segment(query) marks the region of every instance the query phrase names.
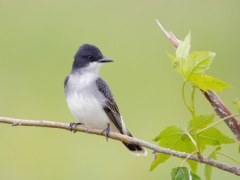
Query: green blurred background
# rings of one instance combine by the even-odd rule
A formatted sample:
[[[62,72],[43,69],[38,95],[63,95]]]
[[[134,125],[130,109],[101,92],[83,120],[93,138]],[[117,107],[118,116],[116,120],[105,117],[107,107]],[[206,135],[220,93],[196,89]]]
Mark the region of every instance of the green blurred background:
[[[112,58],[115,62],[104,66],[100,73],[110,86],[126,123],[134,136],[150,142],[165,127],[174,124],[184,127],[185,123],[191,117],[181,100],[181,87],[182,79],[172,68],[165,51],[171,53],[175,50],[156,24],[155,19],[159,19],[167,30],[172,30],[179,39],[183,39],[190,30],[192,34],[192,50],[208,50],[218,53],[208,74],[221,79],[231,84],[235,88],[225,90],[220,96],[233,112],[236,112],[232,102],[240,93],[239,72],[240,62],[239,58],[240,26],[239,22],[240,14],[240,1],[234,0],[224,1],[214,0],[210,1],[170,0],[116,1],[98,0],[78,1],[44,0],[40,1],[34,0],[0,0],[0,116],[29,119],[57,121],[69,123],[75,121],[69,111],[65,101],[63,90],[63,79],[70,72],[74,54],[80,45],[84,43],[94,44],[100,48],[105,56]],[[36,180],[45,179],[113,179],[117,180],[128,179],[170,179],[171,168],[181,165],[181,160],[173,158],[150,173],[149,168],[153,157],[150,150],[147,157],[136,157],[131,155],[121,143],[111,140],[107,141],[102,137],[80,133],[73,134],[67,131],[43,128],[27,127],[13,127],[0,123],[0,179]],[[211,113],[212,109],[201,93],[197,92],[196,104],[198,113]],[[226,172],[214,169],[213,174],[213,179],[238,179],[238,177]],[[236,144],[222,147],[224,152],[239,160]],[[229,129],[223,123],[217,126],[228,135],[234,137]],[[222,161],[237,165],[233,162],[223,157],[218,157]],[[204,155],[208,155],[214,147],[209,147]],[[203,165],[197,173],[203,177]]]

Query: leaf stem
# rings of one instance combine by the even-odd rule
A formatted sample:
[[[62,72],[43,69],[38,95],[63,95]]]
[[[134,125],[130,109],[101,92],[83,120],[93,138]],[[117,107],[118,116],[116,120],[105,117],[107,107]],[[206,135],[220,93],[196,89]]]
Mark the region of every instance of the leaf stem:
[[[196,114],[195,116],[196,113],[195,112],[194,99],[195,95],[195,91],[196,87],[193,85],[192,84],[191,95],[191,112],[193,117],[195,118]]]
[[[188,136],[192,142],[196,149],[197,149],[197,146],[195,141],[191,135],[186,131],[185,132]]]
[[[199,142],[197,134],[197,129],[196,124],[194,118],[195,120],[196,115],[194,103],[195,91],[196,87],[193,85],[192,84],[191,95],[191,101],[190,105],[187,103],[185,95],[185,86],[187,82],[187,78],[186,80],[185,78],[182,86],[182,96],[184,103],[190,112],[191,112],[193,121],[194,135],[195,141],[192,141],[194,140],[190,138],[192,142],[196,142],[194,143],[193,143],[196,148],[196,150],[199,158],[201,155],[201,154],[199,146]]]
[[[191,105],[190,107],[186,100],[185,93],[185,86],[187,82],[187,81],[185,78],[182,86],[182,97],[185,105],[190,112],[192,112],[191,107]]]
[[[196,153],[196,151],[195,151],[190,154],[189,155],[189,156],[184,159],[180,165],[181,168],[185,162],[189,159],[189,157]]]
[[[199,147],[199,141],[197,131],[197,127],[195,118],[196,118],[195,106],[194,104],[195,94],[196,86],[192,85],[191,94],[191,105],[190,107],[193,121],[194,135],[196,144],[196,148],[197,154],[200,158],[201,154],[201,149]]]

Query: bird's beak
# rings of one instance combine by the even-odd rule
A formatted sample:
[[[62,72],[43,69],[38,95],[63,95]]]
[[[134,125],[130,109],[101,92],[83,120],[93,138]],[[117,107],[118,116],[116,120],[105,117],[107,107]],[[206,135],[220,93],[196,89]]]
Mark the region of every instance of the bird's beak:
[[[109,58],[105,57],[104,57],[101,59],[97,61],[101,63],[113,62],[114,61]]]

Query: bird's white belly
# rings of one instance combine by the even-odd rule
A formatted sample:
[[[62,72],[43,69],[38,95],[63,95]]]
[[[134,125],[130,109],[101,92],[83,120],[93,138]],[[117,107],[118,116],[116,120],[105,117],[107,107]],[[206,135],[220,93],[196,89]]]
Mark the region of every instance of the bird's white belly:
[[[115,132],[119,132],[113,123],[112,123],[103,109],[102,105],[100,103],[96,98],[95,96],[92,96],[88,93],[79,93],[76,92],[71,94],[71,95],[67,97],[67,102],[70,110],[72,114],[79,122],[88,127],[99,128],[105,129],[108,125],[109,122],[110,124],[110,130]]]

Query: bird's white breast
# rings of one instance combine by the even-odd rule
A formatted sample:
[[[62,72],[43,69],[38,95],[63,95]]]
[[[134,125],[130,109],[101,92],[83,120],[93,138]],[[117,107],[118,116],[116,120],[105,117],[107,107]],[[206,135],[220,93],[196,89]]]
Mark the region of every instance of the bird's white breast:
[[[72,114],[79,122],[89,127],[99,128],[103,128],[104,130],[107,126],[109,122],[110,123],[111,131],[119,132],[113,123],[112,123],[103,109],[104,99],[104,97],[99,93],[95,82],[98,77],[98,75],[91,73],[85,73],[80,75],[78,74],[70,74],[67,84],[65,88],[65,94],[67,102],[67,103]]]

